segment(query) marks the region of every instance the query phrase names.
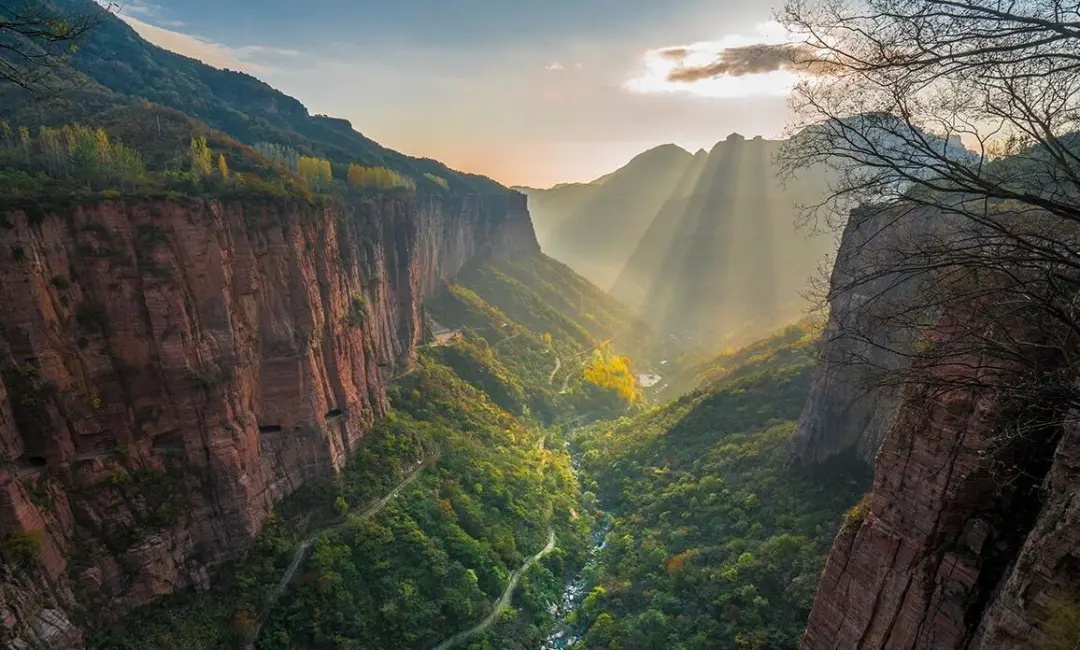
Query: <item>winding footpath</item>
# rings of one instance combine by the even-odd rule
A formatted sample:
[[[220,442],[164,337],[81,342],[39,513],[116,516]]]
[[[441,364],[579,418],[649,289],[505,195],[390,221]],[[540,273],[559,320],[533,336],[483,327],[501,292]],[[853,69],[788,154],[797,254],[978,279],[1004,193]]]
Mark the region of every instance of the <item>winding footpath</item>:
[[[551,350],[555,358],[555,365],[549,376],[549,380],[548,381],[549,385],[553,384],[555,378],[557,374],[561,368],[562,363],[560,358],[554,348],[552,346]]]
[[[416,479],[429,460],[438,455],[423,458],[408,475],[386,494],[359,513],[349,515],[344,519],[314,531],[296,547],[291,562],[276,586],[266,606],[261,613],[252,631],[248,641],[244,646],[245,650],[253,650],[270,613],[286,590],[314,542],[319,536],[339,530],[351,523],[363,521],[375,515],[406,487]]]
[[[549,541],[540,552],[526,559],[524,563],[512,573],[508,586],[497,601],[491,613],[479,623],[471,628],[456,634],[437,646],[432,650],[446,650],[463,641],[484,632],[497,622],[502,613],[510,604],[513,594],[521,578],[529,568],[555,549],[556,539],[554,529],[549,529]]]

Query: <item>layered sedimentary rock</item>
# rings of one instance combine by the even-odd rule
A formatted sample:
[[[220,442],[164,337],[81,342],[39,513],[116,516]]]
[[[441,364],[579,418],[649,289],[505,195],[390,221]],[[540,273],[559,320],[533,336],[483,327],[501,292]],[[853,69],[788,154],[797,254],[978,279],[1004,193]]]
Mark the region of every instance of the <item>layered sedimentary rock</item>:
[[[924,279],[921,275],[906,276],[892,269],[902,268],[904,256],[926,238],[943,229],[941,216],[924,211],[909,212],[899,219],[891,211],[870,209],[854,212],[842,237],[830,280],[829,319],[821,340],[821,356],[790,452],[792,463],[812,465],[849,450],[871,464],[893,419],[899,402],[899,389],[895,377],[907,367],[912,333],[899,319],[889,319],[890,314],[905,313],[905,305]]]
[[[1080,523],[1075,518],[1076,434],[1062,437],[1053,403],[1034,408],[1010,389],[1026,369],[998,358],[960,355],[949,363],[918,369],[924,381],[907,386],[877,460],[873,493],[863,511],[843,526],[828,560],[801,647],[805,649],[933,649],[1046,647],[1032,631],[1042,627],[1055,602],[1075,606],[1078,582],[1074,569]],[[967,347],[960,342],[954,314],[940,317],[931,339],[932,345]],[[1022,323],[1013,330],[1039,354],[1040,331],[1021,331]],[[1023,412],[1026,435],[1016,435],[1012,425]],[[1046,418],[1043,426],[1032,418]]]
[[[510,193],[479,199],[372,198],[357,206],[328,208],[304,204],[191,201],[108,201],[59,209],[9,209],[0,224],[0,436],[0,521],[7,563],[0,595],[0,646],[78,648],[80,633],[71,623],[73,611],[116,613],[182,587],[208,587],[216,568],[245,549],[276,502],[309,479],[338,470],[363,439],[364,430],[387,409],[385,386],[408,367],[422,334],[422,299],[472,259],[539,251],[522,195]]]
[[[970,647],[982,650],[1003,650],[1019,648],[1070,648],[1080,641],[1080,430],[1074,413],[1056,449],[1052,465],[1043,484],[1043,504],[1036,521],[1002,585],[981,620]]]

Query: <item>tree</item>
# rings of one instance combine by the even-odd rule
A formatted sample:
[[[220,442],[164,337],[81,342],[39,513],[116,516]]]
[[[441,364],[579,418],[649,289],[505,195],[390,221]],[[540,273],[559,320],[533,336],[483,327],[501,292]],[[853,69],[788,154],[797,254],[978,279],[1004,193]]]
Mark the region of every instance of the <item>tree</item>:
[[[0,4],[0,86],[9,84],[30,91],[40,91],[50,76],[66,62],[67,56],[87,33],[100,23],[106,13],[115,11],[115,5],[110,4],[94,14],[70,15],[57,11],[45,3],[34,0],[15,0]]]
[[[984,0],[789,0],[780,17],[804,41],[796,65],[808,75],[795,90],[793,101],[798,117],[781,161],[791,174],[818,164],[833,170],[833,185],[828,199],[807,209],[806,222],[828,228],[847,228],[856,260],[839,267],[827,296],[830,302],[853,301],[859,312],[840,322],[834,318],[826,337],[860,342],[846,363],[867,366],[870,382],[929,387],[933,394],[956,390],[1003,390],[1019,404],[1037,405],[1018,415],[1010,433],[1022,437],[1057,428],[1065,411],[1080,404],[1075,379],[1080,339],[1080,200],[1080,25],[1068,17],[1073,10],[1058,0],[1005,4]],[[866,351],[887,349],[890,363]]]
[[[309,188],[314,191],[321,191],[329,188],[332,181],[332,170],[329,161],[321,158],[305,156],[300,156],[298,163],[297,173]]]
[[[219,175],[223,181],[227,181],[229,177],[229,169],[225,158],[223,154],[219,154],[217,162],[217,167]]]
[[[415,191],[416,187],[414,180],[391,169],[383,167],[367,167],[357,164],[350,164],[347,174],[347,179],[350,186],[359,188],[385,190],[397,188],[402,188],[408,191]]]
[[[212,152],[207,143],[205,136],[190,139],[189,155],[191,172],[196,176],[201,177],[209,176],[213,170],[212,159]]]

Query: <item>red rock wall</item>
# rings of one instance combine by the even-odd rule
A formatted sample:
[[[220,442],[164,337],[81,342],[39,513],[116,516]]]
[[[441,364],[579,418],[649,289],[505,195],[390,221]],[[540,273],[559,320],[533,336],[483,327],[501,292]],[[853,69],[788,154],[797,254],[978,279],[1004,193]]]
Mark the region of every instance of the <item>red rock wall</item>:
[[[115,613],[186,586],[207,587],[215,568],[244,549],[276,502],[310,479],[339,469],[373,421],[387,411],[386,383],[410,364],[422,334],[422,298],[474,258],[539,251],[522,197],[511,193],[490,200],[375,199],[347,208],[189,201],[105,202],[56,211],[8,210],[0,227],[0,412],[0,529],[6,543],[0,597],[0,646],[20,639],[50,647],[77,647],[79,636],[64,613],[76,607]],[[17,541],[37,538],[29,573],[18,570]]]
[[[1005,428],[1024,404],[1017,404],[1008,390],[1019,370],[994,359],[958,358],[956,364],[925,370],[926,385],[910,385],[903,394],[897,416],[887,433],[877,460],[873,493],[866,519],[846,525],[837,538],[826,565],[801,647],[805,650],[842,649],[901,649],[1020,648],[1019,636],[1009,637],[1009,641],[984,645],[986,622],[995,617],[994,634],[1007,635],[1018,626],[1009,622],[1011,608],[1001,606],[1002,585],[1016,583],[1008,591],[1022,593],[1032,574],[1016,562],[1026,541],[1032,552],[1042,548],[1034,539],[1035,518],[1048,516],[1040,483],[1051,469],[1050,457],[1060,431],[1048,426],[1035,438],[1009,437]],[[1043,557],[1052,563],[1076,551],[1077,545],[1059,537],[1055,555]],[[947,330],[940,322],[936,345],[949,345]],[[1072,535],[1080,537],[1080,524],[1074,521]],[[965,387],[945,387],[955,381]]]

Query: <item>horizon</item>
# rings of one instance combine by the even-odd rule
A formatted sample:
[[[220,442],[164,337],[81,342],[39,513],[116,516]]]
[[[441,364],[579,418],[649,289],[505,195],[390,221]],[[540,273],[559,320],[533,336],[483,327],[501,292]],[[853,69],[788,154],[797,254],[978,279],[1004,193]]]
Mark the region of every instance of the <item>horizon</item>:
[[[459,31],[432,30],[432,22],[417,17],[443,10],[429,0],[412,0],[376,16],[367,2],[347,6],[340,0],[326,0],[306,9],[300,24],[296,8],[275,0],[266,12],[247,12],[244,0],[223,0],[207,13],[207,0],[195,0],[181,8],[137,0],[120,6],[118,15],[141,36],[156,45],[217,67],[245,72],[300,100],[313,113],[345,118],[362,134],[405,154],[439,160],[454,169],[487,176],[509,187],[549,188],[561,184],[590,182],[616,170],[642,152],[671,143],[688,151],[707,150],[733,132],[778,138],[791,119],[786,98],[796,78],[782,68],[674,80],[675,73],[694,72],[750,44],[784,42],[786,38],[768,10],[740,0],[721,12],[703,0],[683,0],[669,12],[659,12],[642,1],[621,4],[603,0],[592,0],[583,8],[564,0],[542,7],[501,8],[480,0],[463,10],[446,12],[445,24]],[[527,21],[531,30],[528,38],[508,40],[509,33]],[[599,11],[610,20],[590,18],[591,10]]]

